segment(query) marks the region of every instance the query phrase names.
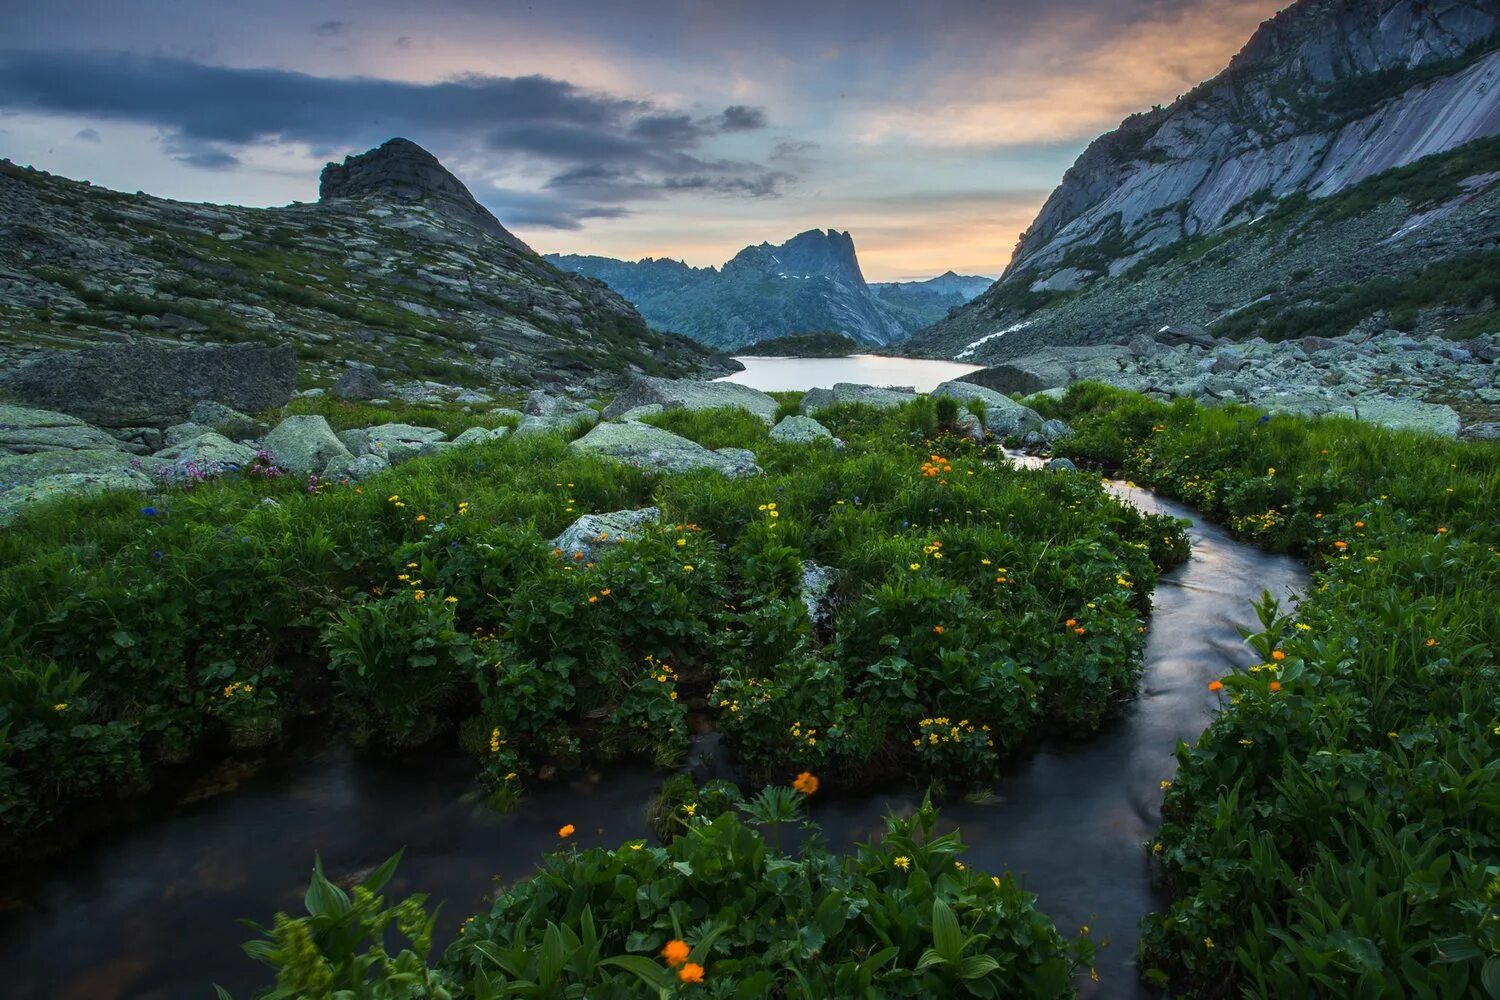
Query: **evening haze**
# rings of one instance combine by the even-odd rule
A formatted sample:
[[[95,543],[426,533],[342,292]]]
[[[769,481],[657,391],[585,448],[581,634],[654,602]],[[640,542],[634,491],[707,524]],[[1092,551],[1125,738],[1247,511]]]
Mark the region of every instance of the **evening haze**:
[[[1090,140],[1136,110],[1169,101],[1221,68],[1278,0],[1008,0],[998,3],[697,3],[680,0],[566,5],[392,0],[239,3],[63,2],[6,4],[0,19],[0,156],[106,186],[182,199],[254,205],[314,200],[321,165],[403,134],[435,152],[508,227],[541,252],[671,257],[696,265],[720,264],[744,246],[818,227],[851,231],[868,280],[904,280],[943,272],[997,275],[1058,178]]]

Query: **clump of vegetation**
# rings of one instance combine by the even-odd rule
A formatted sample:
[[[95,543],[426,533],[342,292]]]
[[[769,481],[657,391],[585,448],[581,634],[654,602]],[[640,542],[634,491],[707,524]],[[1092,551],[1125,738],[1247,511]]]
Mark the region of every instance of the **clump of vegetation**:
[[[1493,444],[1444,441],[1343,419],[1270,416],[1245,407],[1202,408],[1182,399],[1169,406],[1099,386],[1079,386],[1057,405],[1074,427],[1073,455],[1116,465],[1138,483],[1188,502],[1265,547],[1305,555],[1315,564],[1315,580],[1292,617],[1268,598],[1260,606],[1261,630],[1248,637],[1261,663],[1210,684],[1224,708],[1201,738],[1178,749],[1179,774],[1165,795],[1163,827],[1149,848],[1174,901],[1146,921],[1141,963],[1149,978],[1197,996],[1474,996],[1500,993],[1500,701],[1500,616],[1493,596],[1500,591],[1500,451]]]
[[[656,476],[569,450],[560,435],[526,436],[413,460],[361,484],[307,483],[292,477],[219,477],[183,490],[66,499],[30,509],[0,540],[0,598],[16,696],[0,705],[3,839],[13,845],[84,804],[136,790],[165,764],[274,740],[283,721],[320,715],[340,737],[376,746],[409,745],[456,732],[492,802],[511,804],[540,771],[564,773],[626,751],[674,764],[686,750],[686,704],[704,711],[758,782],[813,768],[843,786],[928,778],[959,790],[993,772],[1000,758],[1043,726],[1090,730],[1135,689],[1148,599],[1159,570],[1185,557],[1182,525],[1119,504],[1094,481],[1011,468],[995,451],[944,434],[928,399],[900,411],[838,406],[820,414],[847,447],[773,442],[762,421],[740,411],[669,411],[650,419],[710,447],[753,447],[765,477]],[[663,514],[636,537],[595,539],[584,551],[554,549],[548,541],[584,514],[651,507]],[[832,571],[833,591],[811,608],[801,582],[807,562]],[[298,401],[357,424],[368,421],[362,405]]]
[[[1008,875],[994,876],[967,867],[957,834],[937,835],[938,813],[927,803],[911,819],[887,818],[885,836],[847,856],[829,854],[805,821],[810,838],[797,856],[785,853],[760,831],[803,820],[803,799],[817,791],[817,777],[804,773],[791,788],[771,787],[749,802],[726,800],[711,819],[687,803],[681,833],[663,847],[634,841],[613,849],[571,847],[572,825],[559,828],[559,839],[570,844],[549,856],[536,876],[502,891],[491,910],[467,919],[458,938],[435,963],[431,958],[434,920],[420,895],[389,906],[380,894],[400,856],[391,859],[350,895],[328,881],[317,867],[306,896],[308,917],[281,915],[245,950],[275,970],[276,986],[260,995],[268,998],[411,995],[455,997],[554,996],[625,998],[697,995],[720,997],[782,996],[804,1000],[835,996],[1043,998],[1072,997],[1074,975],[1092,961],[1094,946],[1086,935],[1068,942]],[[393,955],[391,927],[405,943]]]

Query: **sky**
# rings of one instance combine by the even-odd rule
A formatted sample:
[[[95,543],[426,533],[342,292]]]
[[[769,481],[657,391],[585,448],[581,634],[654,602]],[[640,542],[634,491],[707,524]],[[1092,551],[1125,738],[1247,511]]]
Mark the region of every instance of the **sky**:
[[[10,0],[0,5],[0,157],[109,187],[188,200],[254,205],[316,200],[320,167],[400,134],[432,150],[505,225],[539,251],[680,259],[697,266],[723,263],[742,247],[820,227],[851,231],[867,280],[912,280],[943,273],[999,275],[1021,234],[1086,143],[1131,113],[1168,101],[1215,74],[1283,0],[541,0]]]

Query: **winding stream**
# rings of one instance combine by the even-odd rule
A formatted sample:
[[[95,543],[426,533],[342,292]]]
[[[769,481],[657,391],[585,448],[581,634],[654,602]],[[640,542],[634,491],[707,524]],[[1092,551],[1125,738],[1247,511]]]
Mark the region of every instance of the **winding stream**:
[[[563,822],[577,825],[579,846],[610,845],[647,834],[642,805],[659,789],[660,774],[630,769],[608,772],[594,781],[535,790],[513,814],[498,815],[473,802],[473,762],[457,753],[433,752],[398,761],[369,759],[342,748],[269,766],[228,794],[178,807],[171,814],[107,837],[35,872],[31,881],[9,885],[0,915],[0,959],[7,997],[71,1000],[211,998],[214,980],[242,999],[265,982],[264,970],[238,948],[251,933],[236,918],[266,921],[278,909],[299,913],[310,858],[320,851],[334,879],[377,864],[404,844],[407,854],[388,895],[422,890],[445,905],[439,927],[450,934],[463,916],[481,909],[496,877],[509,882],[529,874]],[[983,804],[949,803],[944,822],[961,828],[973,866],[1014,871],[1066,934],[1088,924],[1096,941],[1109,938],[1098,963],[1099,984],[1083,982],[1086,997],[1150,997],[1134,973],[1137,920],[1155,904],[1143,845],[1157,827],[1161,780],[1171,777],[1175,743],[1201,733],[1217,707],[1206,682],[1253,659],[1236,630],[1255,621],[1250,603],[1264,588],[1281,597],[1305,585],[1306,571],[1291,558],[1266,555],[1193,517],[1193,558],[1158,581],[1140,696],[1090,740],[1048,742],[1008,763],[991,800]],[[853,801],[819,800],[813,813],[834,845],[866,839],[881,828],[885,811],[914,809],[920,796],[905,793]],[[1188,509],[1123,484],[1112,484],[1117,495],[1146,509],[1192,518]]]

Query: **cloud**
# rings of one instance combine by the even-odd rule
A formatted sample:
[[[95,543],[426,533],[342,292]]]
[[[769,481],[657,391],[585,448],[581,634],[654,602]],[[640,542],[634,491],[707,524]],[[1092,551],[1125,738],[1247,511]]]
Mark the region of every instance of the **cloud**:
[[[101,142],[101,138],[100,134],[96,129],[90,128],[84,128],[75,133],[75,139],[92,143],[97,143]]]
[[[332,37],[343,33],[347,26],[346,22],[335,20],[329,20],[320,23],[314,27],[314,33],[319,36],[326,37]]]
[[[705,155],[716,135],[765,127],[764,111],[738,104],[715,114],[697,116],[644,99],[619,97],[544,76],[505,77],[470,74],[432,84],[365,77],[323,77],[285,70],[218,67],[187,60],[113,52],[0,50],[0,107],[19,111],[141,123],[163,128],[165,151],[179,162],[211,170],[236,167],[247,148],[296,143],[330,156],[371,147],[394,135],[405,135],[484,174],[525,180],[549,195],[528,204],[511,199],[543,224],[570,228],[586,218],[617,218],[625,203],[688,190],[757,198],[775,196],[795,175],[789,168],[771,169],[750,161]],[[519,190],[513,184],[496,185],[496,190]]]

